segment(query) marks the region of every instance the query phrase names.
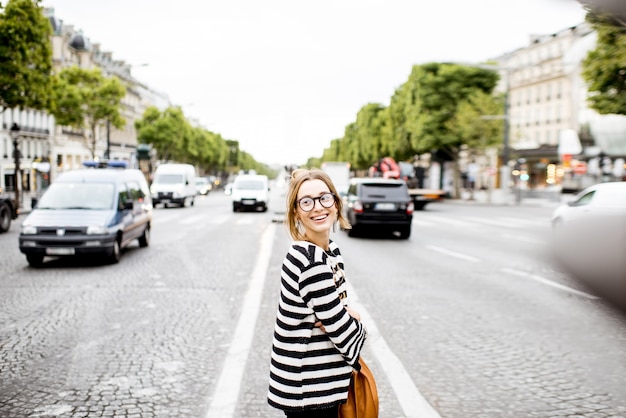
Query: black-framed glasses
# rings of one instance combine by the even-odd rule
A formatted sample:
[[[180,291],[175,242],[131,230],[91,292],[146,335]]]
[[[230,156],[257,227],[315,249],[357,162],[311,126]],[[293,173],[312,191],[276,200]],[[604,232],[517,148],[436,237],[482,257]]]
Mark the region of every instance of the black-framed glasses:
[[[325,193],[317,197],[313,198],[307,196],[302,198],[297,201],[297,203],[303,211],[308,212],[314,209],[316,199],[320,202],[321,206],[325,208],[329,208],[333,206],[335,202],[335,195],[332,193]]]

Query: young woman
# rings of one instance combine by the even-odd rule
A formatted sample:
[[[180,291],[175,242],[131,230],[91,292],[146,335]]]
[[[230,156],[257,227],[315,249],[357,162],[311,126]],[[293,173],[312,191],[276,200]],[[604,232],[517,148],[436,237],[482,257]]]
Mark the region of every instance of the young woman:
[[[294,240],[283,261],[281,276],[281,290],[272,346],[268,400],[269,404],[284,411],[288,418],[317,417],[338,417],[338,406],[346,401],[352,370],[358,367],[360,352],[367,335],[358,313],[348,308],[348,302],[343,260],[338,247],[330,238],[330,231],[338,225],[343,228],[351,227],[342,213],[342,203],[332,182],[325,172],[317,169],[309,170],[300,169],[293,172],[287,195],[286,222],[291,236]]]

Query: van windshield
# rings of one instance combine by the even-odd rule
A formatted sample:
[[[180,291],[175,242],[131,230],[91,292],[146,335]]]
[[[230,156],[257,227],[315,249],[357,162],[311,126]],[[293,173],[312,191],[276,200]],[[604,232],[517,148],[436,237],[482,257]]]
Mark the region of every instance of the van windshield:
[[[155,176],[154,183],[167,184],[179,184],[183,183],[183,175],[181,174],[159,174]]]
[[[53,183],[43,195],[37,206],[37,209],[59,210],[60,209],[85,209],[108,210],[113,208],[115,192],[114,184],[110,183]]]
[[[235,183],[235,187],[236,189],[245,190],[264,190],[265,186],[263,182],[262,181],[248,180],[243,180]]]

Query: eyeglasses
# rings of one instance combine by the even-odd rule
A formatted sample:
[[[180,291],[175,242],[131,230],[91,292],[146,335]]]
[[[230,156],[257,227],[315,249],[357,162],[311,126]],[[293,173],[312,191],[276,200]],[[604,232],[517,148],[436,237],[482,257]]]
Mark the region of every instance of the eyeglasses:
[[[315,198],[306,196],[297,201],[298,204],[303,211],[308,212],[313,210],[315,206],[315,202],[317,199],[320,203],[323,208],[329,208],[333,206],[335,202],[335,195],[332,193],[325,193],[320,196]]]

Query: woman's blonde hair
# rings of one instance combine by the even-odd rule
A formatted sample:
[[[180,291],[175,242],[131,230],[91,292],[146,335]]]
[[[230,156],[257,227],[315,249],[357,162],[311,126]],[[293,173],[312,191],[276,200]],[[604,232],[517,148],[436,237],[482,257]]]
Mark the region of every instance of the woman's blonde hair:
[[[297,169],[293,171],[289,184],[286,200],[286,224],[290,234],[294,240],[305,240],[304,232],[298,228],[297,209],[297,200],[298,192],[301,186],[305,181],[314,180],[322,180],[328,187],[330,192],[334,194],[335,198],[335,205],[337,209],[337,221],[342,229],[350,229],[351,225],[345,217],[343,213],[343,202],[335,187],[327,173],[319,169],[314,168],[312,169]]]

